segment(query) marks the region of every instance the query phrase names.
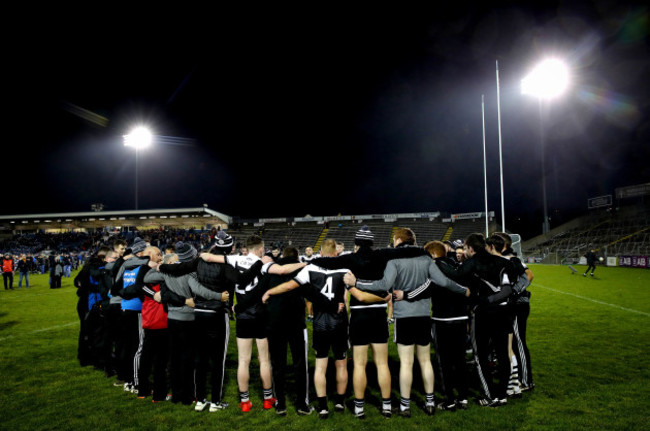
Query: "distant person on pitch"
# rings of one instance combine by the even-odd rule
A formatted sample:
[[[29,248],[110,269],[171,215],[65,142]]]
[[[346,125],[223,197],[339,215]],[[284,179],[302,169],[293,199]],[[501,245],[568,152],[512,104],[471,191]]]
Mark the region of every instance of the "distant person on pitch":
[[[587,260],[587,264],[588,266],[586,270],[583,274],[584,277],[586,277],[587,273],[590,272],[590,275],[593,277],[596,266],[597,257],[594,249],[592,249],[584,255]]]

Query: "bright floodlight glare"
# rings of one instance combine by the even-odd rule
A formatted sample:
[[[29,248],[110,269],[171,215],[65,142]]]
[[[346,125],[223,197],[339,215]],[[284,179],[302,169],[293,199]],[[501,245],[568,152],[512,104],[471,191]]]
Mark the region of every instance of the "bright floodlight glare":
[[[561,61],[556,59],[550,59],[542,62],[528,75],[521,81],[521,85],[522,93],[535,96],[539,98],[549,99],[561,95],[569,85],[569,74],[567,66]]]
[[[144,127],[138,127],[129,134],[124,136],[124,145],[133,147],[136,149],[142,149],[147,147],[151,145],[152,141],[152,135],[150,131]]]

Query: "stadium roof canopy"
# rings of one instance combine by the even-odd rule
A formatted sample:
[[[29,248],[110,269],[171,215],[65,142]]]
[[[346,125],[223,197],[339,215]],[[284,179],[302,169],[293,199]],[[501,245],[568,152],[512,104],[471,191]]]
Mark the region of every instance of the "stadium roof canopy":
[[[92,229],[111,227],[135,227],[139,229],[156,228],[167,226],[179,226],[200,228],[210,226],[220,226],[225,229],[232,221],[231,217],[205,207],[191,208],[163,209],[132,210],[122,211],[99,211],[68,213],[8,215],[0,216],[0,226],[3,230],[17,231]]]

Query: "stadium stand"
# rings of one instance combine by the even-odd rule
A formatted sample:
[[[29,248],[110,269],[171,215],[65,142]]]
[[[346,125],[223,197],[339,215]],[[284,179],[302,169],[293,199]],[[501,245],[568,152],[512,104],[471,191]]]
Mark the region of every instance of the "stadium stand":
[[[177,241],[190,242],[200,249],[208,244],[211,229],[224,227],[235,239],[237,251],[249,235],[258,234],[264,239],[267,247],[293,245],[301,251],[309,245],[317,252],[324,239],[333,239],[344,243],[347,250],[352,250],[356,231],[365,224],[375,233],[375,247],[390,246],[393,231],[399,227],[409,227],[415,232],[418,244],[422,245],[431,240],[450,240],[463,239],[470,233],[485,232],[484,218],[474,217],[451,219],[437,213],[367,215],[239,220],[204,208],[169,210],[144,210],[137,213],[120,212],[122,226],[117,225],[114,217],[103,218],[101,213],[87,213],[67,214],[56,229],[44,224],[47,215],[11,216],[1,217],[4,221],[0,235],[0,249],[15,254],[36,254],[44,252],[65,252],[78,253],[92,250],[117,235],[131,242],[135,235],[147,235],[153,244],[161,247]],[[602,256],[650,255],[650,204],[638,203],[626,207],[592,210],[585,215],[553,229],[549,233],[521,242],[522,257],[548,263],[575,263],[592,247]],[[490,233],[500,229],[492,216],[488,228]]]
[[[367,225],[375,235],[375,246],[380,247],[390,246],[393,231],[399,227],[410,227],[416,235],[418,244],[422,245],[429,241],[436,240],[443,240],[445,235],[449,231],[453,232],[451,239],[462,239],[470,233],[484,229],[483,221],[477,223],[470,220],[464,220],[453,223],[434,219],[400,218],[395,220],[372,219],[368,220],[334,220],[326,223],[302,222],[289,223],[285,222],[276,222],[266,223],[262,226],[254,225],[241,226],[230,230],[237,242],[243,242],[247,236],[255,233],[263,237],[267,246],[277,245],[281,248],[288,245],[296,246],[301,250],[308,246],[314,247],[317,252],[321,242],[327,239],[333,239],[346,244],[346,249],[350,250],[354,243],[355,234],[361,226]],[[496,230],[496,225],[492,223],[492,231]],[[457,226],[450,229],[453,225]]]
[[[261,235],[268,247],[293,245],[301,250],[308,246],[314,247],[316,252],[324,239],[332,239],[344,243],[350,252],[353,248],[355,233],[365,224],[374,232],[376,248],[390,246],[393,231],[399,227],[409,227],[415,232],[418,244],[422,245],[431,240],[463,239],[468,233],[485,230],[484,219],[453,220],[444,218],[438,213],[417,213],[362,216],[358,215],[344,216],[239,220],[204,208],[172,210],[142,210],[135,214],[119,212],[121,225],[116,226],[116,218],[102,217],[103,213],[88,213],[66,214],[57,226],[43,224],[44,215],[22,216],[23,220],[10,216],[3,217],[7,223],[13,223],[12,230],[5,229],[3,237],[0,241],[0,248],[5,251],[38,253],[44,251],[77,253],[91,250],[117,236],[130,241],[136,236],[147,237],[153,245],[163,248],[168,244],[178,241],[190,242],[200,249],[208,244],[211,229],[215,227],[226,229],[235,238],[236,251],[240,248],[248,237],[253,234]],[[495,231],[498,225],[491,220],[490,230]],[[218,217],[206,219],[206,214]],[[178,217],[172,220],[171,215],[176,213]],[[52,215],[51,219],[55,222],[57,217]],[[184,218],[180,213],[189,213]]]
[[[568,223],[554,229],[545,236],[539,236],[523,243],[522,248],[524,256],[538,256],[544,259],[548,257],[554,258],[561,263],[574,263],[590,249],[595,249],[600,255],[607,256],[636,255],[650,255],[650,205],[633,205],[608,211],[597,211],[575,219]]]
[[[468,235],[472,233],[479,232],[485,233],[485,224],[484,220],[476,219],[472,219],[468,220],[458,220],[454,222],[451,226],[453,229],[449,238],[445,238],[452,240],[456,239],[460,239],[464,240]],[[495,225],[493,224],[489,231],[492,232],[497,230]]]

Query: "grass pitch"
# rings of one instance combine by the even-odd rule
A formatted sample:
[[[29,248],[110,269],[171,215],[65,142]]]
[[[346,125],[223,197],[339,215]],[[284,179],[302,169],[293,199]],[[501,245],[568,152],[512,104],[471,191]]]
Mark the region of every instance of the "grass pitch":
[[[63,278],[63,289],[49,290],[47,276],[30,276],[31,288],[9,291],[0,288],[0,429],[15,430],[114,430],[170,430],[203,428],[232,430],[280,428],[284,429],[379,430],[385,429],[534,430],[636,430],[647,429],[650,411],[650,270],[598,267],[594,277],[582,277],[585,266],[575,266],[579,273],[573,274],[567,266],[530,265],[534,275],[528,332],[536,389],[498,409],[485,408],[472,404],[467,411],[441,412],[430,418],[418,407],[424,398],[416,367],[413,388],[413,417],[385,419],[378,413],[379,397],[371,361],[368,370],[369,380],[365,421],[358,421],[348,410],[343,414],[333,414],[325,422],[315,415],[298,417],[289,398],[288,417],[277,417],[274,412],[261,410],[261,392],[255,359],[251,367],[251,395],[255,407],[249,414],[243,414],[237,410],[236,349],[233,332],[228,353],[225,398],[231,405],[226,411],[195,413],[191,407],[165,403],[155,404],[113,386],[113,381],[91,367],[80,368],[76,356],[79,326],[76,311],[77,299],[71,278]],[[395,346],[390,340],[389,350],[394,400],[400,396],[397,381],[399,362]],[[313,352],[310,352],[310,372],[314,364]],[[311,399],[315,400],[312,384]]]

